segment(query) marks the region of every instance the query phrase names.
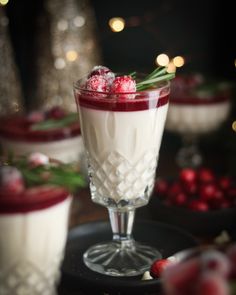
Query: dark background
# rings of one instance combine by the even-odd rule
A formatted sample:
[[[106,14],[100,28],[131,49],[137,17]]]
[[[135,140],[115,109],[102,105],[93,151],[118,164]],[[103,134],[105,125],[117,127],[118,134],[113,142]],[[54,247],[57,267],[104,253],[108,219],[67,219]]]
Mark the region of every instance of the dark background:
[[[181,55],[185,57],[186,65],[178,70],[179,73],[198,72],[223,79],[236,80],[236,69],[234,63],[236,57],[234,9],[233,1],[212,1],[200,0],[196,1],[182,0],[145,0],[141,1],[121,0],[117,1],[91,0],[91,4],[94,10],[97,24],[97,31],[103,59],[103,64],[117,71],[139,70],[146,71],[152,70],[155,65],[154,61],[157,55],[164,52],[171,57]],[[10,23],[10,31],[16,56],[16,60],[19,67],[26,101],[31,99],[35,67],[35,56],[40,54],[35,44],[36,19],[39,14],[43,12],[45,0],[36,0],[32,1],[26,0],[16,1],[10,0],[6,8]],[[234,99],[233,95],[233,108],[229,119],[217,133],[201,139],[201,147],[207,157],[215,154],[217,159],[214,163],[225,170],[235,173],[236,157],[236,133],[232,131],[231,125],[236,116]],[[169,147],[170,155],[174,155],[180,144],[180,137],[165,132],[162,146]],[[109,18],[118,16],[123,17],[126,21],[127,25],[126,29],[119,33],[113,33],[108,26]],[[167,155],[167,161],[172,161],[173,159]]]

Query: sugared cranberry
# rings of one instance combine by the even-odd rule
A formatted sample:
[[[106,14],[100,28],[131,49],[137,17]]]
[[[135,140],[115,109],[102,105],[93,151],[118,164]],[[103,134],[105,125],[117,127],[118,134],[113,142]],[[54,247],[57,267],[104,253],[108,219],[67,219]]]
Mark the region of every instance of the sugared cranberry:
[[[53,107],[46,112],[46,117],[49,119],[60,119],[64,117],[65,117],[66,113],[60,106],[55,106]]]
[[[229,261],[226,256],[226,255],[216,250],[206,250],[201,256],[202,265],[203,271],[208,271],[215,272],[224,277],[227,277],[230,271],[230,265]]]
[[[155,261],[151,266],[150,271],[150,275],[154,278],[160,278],[161,275],[163,271],[167,266],[171,264],[171,261],[167,259],[162,259]]]
[[[28,162],[31,167],[35,167],[43,165],[47,165],[49,162],[49,158],[45,155],[41,153],[37,152],[33,152],[35,153],[31,153],[28,157]]]
[[[196,171],[193,169],[189,168],[185,168],[180,171],[180,176],[179,174],[180,179],[183,183],[194,182],[196,181]]]
[[[165,290],[164,294],[186,295],[195,294],[193,293],[192,293],[194,285],[193,282],[194,282],[198,279],[200,272],[200,263],[199,259],[195,258],[193,258],[179,263],[175,263],[164,269],[162,273],[162,277],[164,292]]]
[[[1,192],[5,194],[20,193],[25,189],[24,181],[21,173],[17,168],[9,166],[1,166],[0,169],[0,188]]]
[[[212,199],[214,199],[214,198],[216,194],[217,188],[215,184],[211,183],[207,184],[206,184],[201,187],[199,191],[199,195],[200,199],[204,201],[208,201]]]
[[[132,93],[136,91],[136,84],[135,80],[133,80],[131,76],[120,76],[115,78],[111,86],[111,92],[114,93]],[[128,95],[127,96],[123,96],[120,98],[133,98],[133,95]]]
[[[205,212],[209,210],[209,207],[207,203],[203,201],[199,200],[191,200],[188,204],[188,208],[195,211]]]
[[[215,181],[215,176],[212,170],[207,168],[200,168],[198,171],[197,175],[198,181],[201,183],[205,183],[203,184],[213,182]]]
[[[87,79],[85,86],[87,90],[101,92],[109,92],[110,88],[110,86],[108,82],[103,76],[99,75],[94,75]]]
[[[93,77],[91,76],[99,75],[106,79],[109,85],[111,85],[113,81],[115,78],[115,74],[108,68],[104,66],[95,66],[92,70],[88,76],[88,78]]]
[[[209,272],[205,272],[207,273],[202,273],[202,274],[199,279],[196,288],[196,293],[194,294],[201,295],[228,295],[231,293],[230,292],[227,280],[215,273]]]

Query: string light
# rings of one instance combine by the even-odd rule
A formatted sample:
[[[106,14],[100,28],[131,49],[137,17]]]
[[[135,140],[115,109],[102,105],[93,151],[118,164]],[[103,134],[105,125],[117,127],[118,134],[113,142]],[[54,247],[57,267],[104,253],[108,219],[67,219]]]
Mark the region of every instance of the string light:
[[[170,73],[175,73],[176,71],[176,67],[174,63],[173,62],[172,60],[171,63],[170,61],[167,67],[167,72]]]
[[[174,56],[173,62],[176,67],[182,67],[185,63],[185,61],[183,57],[181,56],[176,56],[175,58]]]
[[[232,126],[233,131],[236,132],[236,121],[233,121]]]
[[[111,18],[109,21],[109,25],[112,31],[115,32],[121,32],[125,27],[125,20],[123,18],[119,17],[113,17],[115,18]]]
[[[0,5],[4,6],[5,5],[10,1],[8,0],[0,0]]]
[[[167,55],[163,53],[161,54],[159,54],[156,59],[156,63],[161,66],[167,66],[169,62],[169,58],[168,55]]]

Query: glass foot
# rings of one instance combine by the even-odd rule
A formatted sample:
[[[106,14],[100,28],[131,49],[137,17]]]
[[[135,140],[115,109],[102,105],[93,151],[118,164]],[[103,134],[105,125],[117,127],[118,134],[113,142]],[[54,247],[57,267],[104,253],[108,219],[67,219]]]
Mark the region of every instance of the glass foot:
[[[126,241],[118,241],[120,242],[112,241],[110,242],[97,244],[89,248],[84,254],[84,262],[88,267],[94,271],[104,274],[112,276],[136,276],[142,274],[149,269],[154,260],[159,259],[162,257],[159,251],[152,247],[144,244],[138,243],[133,240]]]

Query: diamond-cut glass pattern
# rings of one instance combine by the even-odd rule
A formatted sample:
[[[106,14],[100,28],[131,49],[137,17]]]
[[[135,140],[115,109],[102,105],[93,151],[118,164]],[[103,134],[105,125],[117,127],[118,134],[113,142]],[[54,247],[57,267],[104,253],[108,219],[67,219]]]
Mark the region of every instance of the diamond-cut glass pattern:
[[[115,201],[135,199],[143,196],[146,192],[150,195],[153,185],[156,170],[157,160],[157,155],[156,151],[147,151],[135,164],[131,164],[128,159],[127,159],[117,152],[113,152],[107,155],[104,161],[101,164],[89,155],[89,164],[90,168],[89,170],[92,184],[95,186],[97,194],[105,198],[107,197],[114,199]]]
[[[26,261],[20,261],[6,270],[0,273],[0,294],[3,295],[56,295],[56,285],[59,280],[60,276],[59,266],[61,259],[61,255],[57,260],[51,263],[50,266],[43,270],[34,265],[30,262]]]

